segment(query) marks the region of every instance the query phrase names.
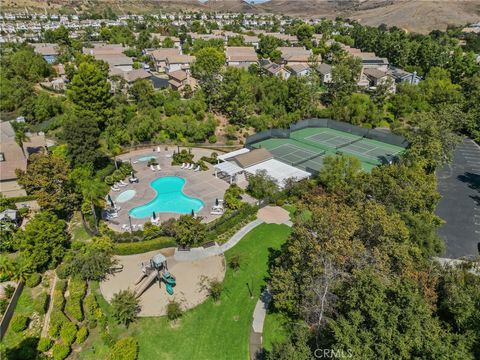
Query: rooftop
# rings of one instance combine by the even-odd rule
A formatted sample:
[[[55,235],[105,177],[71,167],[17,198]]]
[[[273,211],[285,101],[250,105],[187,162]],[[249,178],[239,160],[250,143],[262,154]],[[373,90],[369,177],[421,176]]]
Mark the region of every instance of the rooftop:
[[[251,61],[253,62],[258,60],[258,56],[253,47],[249,47],[245,46],[246,47],[227,47],[226,50],[226,55],[227,61],[239,62],[240,61]]]
[[[247,153],[236,156],[232,160],[242,168],[244,169],[260,163],[268,160],[273,159],[273,155],[265,148],[261,148],[255,149]]]
[[[0,144],[0,181],[13,180],[18,179],[14,170],[19,169],[25,171],[27,166],[27,160],[23,153],[22,148],[13,140],[9,140],[7,141],[2,141]]]

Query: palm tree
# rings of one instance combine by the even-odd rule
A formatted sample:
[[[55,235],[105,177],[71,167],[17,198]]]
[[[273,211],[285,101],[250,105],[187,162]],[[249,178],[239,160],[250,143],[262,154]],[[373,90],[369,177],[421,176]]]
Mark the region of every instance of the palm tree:
[[[97,181],[99,180],[90,179],[89,181],[85,181],[81,183],[83,197],[90,202],[92,214],[94,218],[95,228],[98,229],[97,226],[98,220],[96,214],[95,205],[102,206],[103,199],[102,197],[105,192],[103,188],[105,187],[105,183]]]
[[[24,123],[14,122],[12,122],[12,127],[14,128],[15,134],[15,142],[19,145],[22,150],[23,155],[26,156],[23,146],[24,142],[29,141],[30,139],[26,134],[26,127]]]

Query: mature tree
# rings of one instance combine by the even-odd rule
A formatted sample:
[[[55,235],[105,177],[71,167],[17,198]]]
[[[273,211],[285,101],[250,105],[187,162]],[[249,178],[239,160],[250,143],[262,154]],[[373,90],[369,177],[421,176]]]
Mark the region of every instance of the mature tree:
[[[248,116],[252,114],[255,101],[251,86],[252,77],[248,72],[242,69],[228,68],[224,74],[222,83],[220,87],[219,96],[220,108],[229,118],[231,123],[238,124],[244,124],[247,120]]]
[[[267,58],[271,56],[272,52],[276,50],[279,46],[283,45],[282,41],[272,36],[268,35],[262,35],[260,36],[259,47],[259,52],[263,57]]]
[[[247,187],[247,191],[254,197],[261,200],[266,199],[272,199],[278,191],[278,186],[273,178],[268,175],[266,171],[262,170],[253,175],[249,176],[249,182]]]
[[[65,221],[60,219],[54,214],[48,211],[43,211],[36,214],[33,219],[28,222],[24,230],[19,230],[15,236],[16,246],[29,265],[29,268],[33,271],[43,271],[47,269],[56,266],[63,257],[68,245],[68,234]]]
[[[226,191],[224,195],[224,199],[226,208],[230,209],[235,210],[240,208],[242,204],[242,200],[241,196],[244,191],[244,190],[235,184],[232,184]]]
[[[67,94],[70,101],[74,104],[74,108],[77,113],[85,113],[85,116],[91,116],[100,123],[104,122],[110,113],[112,99],[110,91],[110,85],[107,80],[107,72],[97,62],[85,61],[79,64],[76,72],[68,88]]]
[[[99,138],[100,132],[97,121],[93,118],[89,116],[81,116],[87,113],[81,113],[80,117],[70,113],[69,117],[65,122],[63,129],[63,137],[68,146],[68,151],[67,155],[74,165],[80,165],[91,164],[95,162],[99,155]]]
[[[174,227],[175,238],[178,244],[184,246],[200,245],[206,238],[207,234],[207,230],[206,225],[201,222],[201,218],[196,218],[189,215],[183,215],[175,222]]]
[[[134,292],[130,290],[121,290],[121,291],[113,295],[111,302],[112,309],[112,313],[117,322],[124,325],[128,327],[130,323],[135,321],[140,310],[139,300],[137,298]]]
[[[289,334],[287,341],[280,343],[274,343],[271,351],[266,354],[266,360],[308,360],[312,359],[312,352],[308,345],[309,339],[311,335],[307,329],[299,324],[294,324],[298,326]]]
[[[381,119],[381,112],[368,95],[359,93],[354,93],[350,95],[345,96],[333,102],[332,113],[333,117],[337,120],[348,122],[355,125],[369,124],[374,126],[378,124]]]
[[[331,95],[334,100],[343,97],[341,96],[349,95],[354,92],[357,88],[357,83],[359,80],[361,69],[360,59],[348,56],[344,56],[338,63],[334,64],[332,71],[332,82],[329,87],[329,91]]]
[[[196,53],[196,59],[192,66],[192,73],[194,77],[198,79],[206,97],[206,99],[210,106],[212,105],[220,83],[220,79],[219,77],[221,70],[225,63],[225,56],[222,51],[211,47],[207,47],[200,50]]]
[[[322,169],[319,174],[319,179],[328,191],[340,194],[351,196],[360,190],[361,186],[362,173],[361,170],[361,163],[357,158],[342,154],[339,156],[325,156]]]
[[[34,195],[42,209],[51,210],[61,215],[65,215],[72,211],[77,203],[77,197],[72,190],[72,186],[69,175],[70,171],[67,164],[62,158],[45,154],[35,154],[30,157],[26,172],[17,171],[19,184],[24,187],[28,194]]]

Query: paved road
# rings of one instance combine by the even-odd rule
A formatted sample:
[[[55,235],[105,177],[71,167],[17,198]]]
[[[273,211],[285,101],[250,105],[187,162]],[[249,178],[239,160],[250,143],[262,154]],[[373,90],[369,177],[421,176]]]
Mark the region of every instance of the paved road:
[[[456,149],[453,161],[437,172],[438,190],[442,196],[437,208],[437,215],[447,222],[439,230],[439,235],[445,240],[446,248],[445,256],[449,258],[457,258],[463,256],[478,255],[477,245],[480,241],[480,147],[472,139],[465,139]]]

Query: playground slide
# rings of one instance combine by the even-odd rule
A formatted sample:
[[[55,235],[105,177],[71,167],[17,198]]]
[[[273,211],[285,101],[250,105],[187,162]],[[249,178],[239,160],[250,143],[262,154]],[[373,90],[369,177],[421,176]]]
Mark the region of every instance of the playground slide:
[[[142,273],[137,279],[134,284],[134,285],[138,285],[144,278],[145,277],[147,276],[145,272],[144,274],[142,271]]]
[[[168,283],[165,284],[165,285],[167,293],[170,295],[173,295],[174,291],[172,285]]]
[[[174,276],[172,275],[167,271],[167,272],[162,273],[162,280],[167,284],[171,284],[169,285],[175,286],[176,284],[176,280]]]
[[[143,292],[147,290],[150,285],[156,280],[157,276],[157,271],[152,271],[150,275],[142,282],[135,288],[135,293],[137,297],[140,297],[143,293]]]

